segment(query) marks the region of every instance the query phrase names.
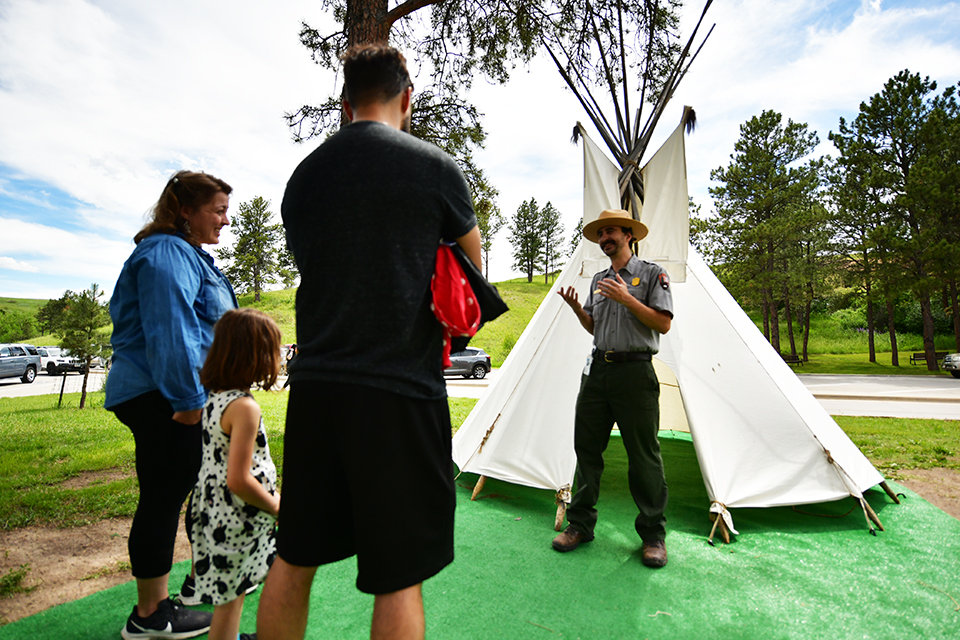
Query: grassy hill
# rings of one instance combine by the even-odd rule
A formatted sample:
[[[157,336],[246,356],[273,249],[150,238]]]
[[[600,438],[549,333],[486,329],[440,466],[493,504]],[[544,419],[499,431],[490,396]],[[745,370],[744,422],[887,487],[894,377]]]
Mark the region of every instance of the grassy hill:
[[[11,310],[17,310],[29,313],[35,315],[43,305],[49,301],[44,299],[8,298],[0,298],[0,310],[4,311]]]

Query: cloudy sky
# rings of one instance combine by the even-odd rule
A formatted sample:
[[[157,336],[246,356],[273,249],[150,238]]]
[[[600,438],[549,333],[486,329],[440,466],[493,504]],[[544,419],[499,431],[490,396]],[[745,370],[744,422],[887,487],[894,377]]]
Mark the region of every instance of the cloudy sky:
[[[329,95],[336,79],[314,65],[296,37],[302,20],[319,27],[327,19],[318,0],[233,0],[167,0],[161,3],[120,0],[0,0],[0,297],[51,298],[98,283],[109,295],[124,260],[133,248],[132,238],[172,172],[182,168],[207,171],[233,185],[232,209],[258,195],[268,199],[277,214],[287,176],[316,143],[292,144],[281,114]],[[742,122],[770,108],[817,131],[822,141],[818,154],[833,152],[826,136],[842,116],[852,120],[859,106],[903,68],[937,80],[941,89],[960,80],[960,3],[940,0],[716,0],[706,19],[716,28],[664,115],[649,153],[654,151],[679,120],[684,103],[695,107],[700,125],[686,142],[690,195],[709,212],[710,170],[728,163]],[[536,60],[530,68],[519,67],[506,87],[477,82],[470,96],[484,114],[489,138],[478,158],[501,193],[500,208],[509,217],[523,200],[551,201],[562,213],[568,231],[581,214],[581,150],[569,141],[574,122],[587,119],[548,61]],[[503,230],[491,258],[491,280],[512,278],[510,248]],[[703,6],[699,0],[688,4],[683,27],[688,34]]]

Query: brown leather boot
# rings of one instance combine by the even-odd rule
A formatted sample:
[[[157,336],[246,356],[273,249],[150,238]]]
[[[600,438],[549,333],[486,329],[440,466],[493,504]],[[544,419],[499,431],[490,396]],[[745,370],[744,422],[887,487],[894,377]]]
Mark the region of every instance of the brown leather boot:
[[[644,542],[641,549],[642,555],[642,562],[645,566],[657,568],[667,565],[667,552],[665,547],[665,543],[662,539],[650,542]]]
[[[565,530],[553,539],[552,545],[555,550],[562,552],[566,552],[574,550],[582,543],[589,542],[593,537],[589,538],[585,535],[571,526],[568,526]]]

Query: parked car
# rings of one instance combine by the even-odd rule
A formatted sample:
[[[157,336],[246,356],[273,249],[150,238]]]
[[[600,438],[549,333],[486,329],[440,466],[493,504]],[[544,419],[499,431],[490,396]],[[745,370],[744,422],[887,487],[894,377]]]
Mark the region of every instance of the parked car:
[[[59,375],[65,372],[72,371],[78,372],[83,371],[83,365],[66,350],[55,346],[45,346],[37,348],[38,352],[41,357],[41,369],[45,370],[49,375]]]
[[[491,359],[481,348],[467,347],[464,351],[450,353],[451,365],[443,371],[444,375],[461,375],[465,378],[472,377],[478,379],[484,378],[491,368]]]
[[[942,369],[949,371],[953,377],[960,378],[960,353],[955,353],[953,354],[949,354],[944,357],[941,364]]]
[[[20,377],[22,383],[32,383],[40,368],[40,356],[36,347],[32,345],[18,344],[0,344],[0,378]]]

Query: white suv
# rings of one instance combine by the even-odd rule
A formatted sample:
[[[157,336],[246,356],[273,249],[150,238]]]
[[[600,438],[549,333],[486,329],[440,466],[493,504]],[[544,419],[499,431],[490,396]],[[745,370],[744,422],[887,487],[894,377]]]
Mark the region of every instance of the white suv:
[[[46,371],[49,375],[57,375],[69,371],[75,371],[79,372],[83,370],[83,365],[75,358],[69,355],[62,347],[46,346],[37,349],[41,358],[41,368]]]

